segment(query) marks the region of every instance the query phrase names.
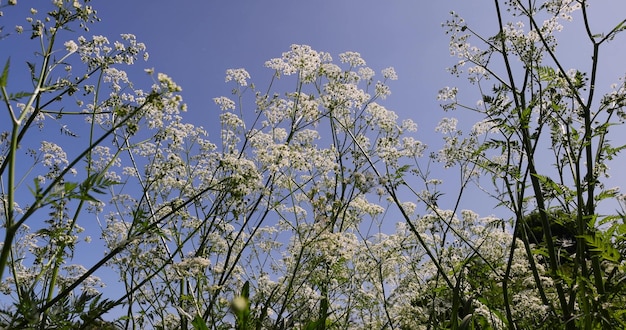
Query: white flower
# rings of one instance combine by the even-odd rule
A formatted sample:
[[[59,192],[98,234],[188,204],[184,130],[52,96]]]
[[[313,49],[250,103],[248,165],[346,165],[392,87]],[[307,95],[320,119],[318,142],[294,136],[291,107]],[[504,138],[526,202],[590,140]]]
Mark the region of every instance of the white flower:
[[[440,90],[437,96],[437,100],[444,101],[450,100],[454,100],[455,99],[458,92],[458,89],[455,87],[451,88],[446,86],[446,87]]]
[[[402,128],[403,129],[408,132],[416,132],[418,128],[418,125],[411,119],[404,119],[401,126]]]
[[[456,132],[456,128],[458,121],[456,118],[443,118],[435,129],[436,132],[440,132],[444,134],[446,134]]]
[[[241,86],[247,86],[247,80],[245,79],[250,79],[250,75],[249,74],[246,70],[242,68],[237,68],[239,69],[230,69],[226,70],[226,75],[225,82],[229,82],[229,81],[233,80]]]
[[[382,74],[385,79],[393,80],[397,80],[398,78],[394,68],[393,67],[389,67],[382,70]]]
[[[125,49],[125,45],[118,41],[115,41],[114,44],[115,49],[118,51],[124,51]]]
[[[75,40],[68,40],[70,41],[66,41],[63,45],[67,51],[71,54],[71,53],[75,53],[78,49],[78,45],[73,41]]]
[[[43,154],[42,164],[50,169],[55,172],[64,169],[69,163],[65,151],[59,146],[52,142],[42,141],[41,144],[40,150]]]
[[[358,73],[361,79],[368,81],[372,79],[374,77],[375,73],[371,68],[367,67],[361,67],[360,69],[359,67]]]
[[[300,71],[302,79],[305,81],[311,81],[315,76],[315,74],[322,64],[322,62],[331,60],[329,56],[325,53],[320,53],[314,50],[310,46],[304,45],[297,45],[295,44],[291,46],[291,50],[282,54],[282,58],[275,58],[265,63],[266,67],[276,70],[277,74],[290,75]]]
[[[351,66],[353,67],[357,67],[366,65],[366,63],[361,57],[360,53],[356,52],[347,52],[339,54],[340,61],[343,63],[347,63]]]
[[[387,98],[385,97],[391,94],[390,88],[386,85],[381,82],[377,82],[375,86],[376,95],[382,99],[383,99]]]
[[[234,110],[235,108],[235,102],[230,99],[226,97],[222,96],[222,97],[215,98],[213,99],[214,103],[220,106],[220,109],[224,111],[229,110]]]
[[[479,135],[481,135],[490,132],[494,129],[494,125],[493,121],[486,119],[488,120],[483,120],[478,122],[473,125],[472,130],[472,134]]]

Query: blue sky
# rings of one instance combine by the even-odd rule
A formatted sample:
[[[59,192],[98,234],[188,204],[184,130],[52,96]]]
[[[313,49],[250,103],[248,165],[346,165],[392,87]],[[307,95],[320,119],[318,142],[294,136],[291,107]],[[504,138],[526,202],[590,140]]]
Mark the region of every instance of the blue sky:
[[[459,86],[465,102],[472,104],[479,98],[478,89],[447,73],[445,69],[457,60],[449,56],[448,39],[441,26],[453,9],[465,18],[472,28],[490,37],[498,30],[494,18],[495,10],[491,1],[467,0],[418,1],[414,0],[330,0],[308,1],[301,0],[225,1],[184,0],[178,1],[152,0],[97,0],[91,2],[102,21],[91,26],[90,31],[67,36],[76,39],[80,35],[102,34],[115,41],[121,33],[132,33],[147,45],[150,59],[147,63],[141,62],[128,70],[132,80],[149,82],[142,69],[149,67],[168,74],[183,87],[183,96],[189,107],[185,120],[210,130],[217,122],[218,110],[211,98],[230,94],[231,85],[224,83],[225,70],[231,68],[247,68],[257,86],[266,86],[273,72],[262,65],[266,60],[279,56],[293,44],[307,44],[319,51],[330,52],[336,59],[339,52],[358,51],[376,72],[393,65],[400,79],[390,83],[392,95],[383,102],[385,106],[397,112],[400,118],[411,118],[419,125],[418,137],[436,151],[442,140],[433,130],[443,116],[461,117],[461,124],[470,125],[475,121],[468,112],[443,113],[436,98],[437,91],[445,86]],[[567,67],[577,67],[582,71],[589,71],[590,48],[580,28],[567,29],[559,36],[561,44],[559,51]],[[623,36],[607,46],[602,56],[598,89],[605,90],[625,72],[623,59],[626,49]],[[592,28],[596,31],[607,31],[624,17],[626,2],[622,0],[591,1]],[[25,24],[28,9],[27,0],[19,0],[19,11],[6,12],[2,23],[8,30],[15,24]],[[0,51],[3,56],[8,51],[16,64],[20,54],[31,55],[33,48],[20,48],[22,44],[8,46]],[[491,213],[492,203],[472,203],[471,197],[468,202],[484,215]],[[457,178],[459,174],[454,170],[436,172],[434,177]],[[31,1],[41,11],[45,11],[41,4],[50,2]],[[12,79],[19,79],[18,71],[14,69]],[[580,12],[574,18],[580,20]]]
[[[335,56],[344,51],[359,51],[367,64],[377,71],[393,65],[400,78],[391,84],[392,95],[384,102],[387,107],[396,111],[402,119],[410,117],[418,123],[420,130],[418,135],[431,145],[437,142],[439,137],[433,137],[433,129],[442,116],[465,116],[460,113],[446,114],[440,109],[436,97],[437,91],[445,86],[459,86],[470,103],[479,98],[476,89],[448,74],[444,69],[456,62],[448,53],[448,40],[441,25],[453,10],[461,14],[473,28],[490,36],[495,34],[494,10],[492,1],[442,0],[438,1],[393,0],[290,1],[219,1],[109,0],[92,2],[102,20],[89,32],[113,37],[122,33],[133,33],[148,46],[150,60],[146,65],[169,75],[183,87],[183,95],[189,106],[188,119],[198,124],[215,121],[215,109],[210,98],[229,94],[231,86],[224,84],[225,69],[245,67],[257,85],[266,85],[272,72],[263,67],[263,63],[287,50],[291,44],[307,44],[319,51],[328,52]],[[599,31],[608,29],[621,20],[626,8],[626,2],[619,0],[604,0],[593,4],[590,9],[593,27]],[[561,37],[561,52],[570,66],[587,65],[590,54],[581,54],[582,49],[589,49],[580,34],[583,30],[566,30]],[[621,65],[620,56],[626,53],[625,41],[619,39],[608,46],[603,64],[613,67]],[[625,70],[613,70],[599,80],[607,88]]]
[[[446,69],[457,61],[449,55],[449,40],[442,25],[450,16],[451,10],[459,13],[475,31],[491,37],[497,30],[493,1],[461,0],[418,1],[414,0],[334,0],[306,1],[302,0],[224,1],[107,0],[92,2],[103,21],[93,26],[91,33],[113,37],[122,33],[132,33],[149,48],[150,59],[146,66],[168,74],[183,87],[183,96],[190,107],[185,119],[195,124],[210,128],[217,123],[218,110],[212,101],[213,97],[229,95],[232,85],[224,83],[225,69],[246,67],[256,85],[266,87],[273,72],[263,66],[264,62],[288,50],[291,44],[306,44],[319,51],[329,52],[336,60],[339,52],[357,51],[376,72],[393,65],[400,79],[390,83],[392,94],[382,104],[398,113],[400,118],[412,118],[419,126],[417,138],[428,144],[434,152],[442,144],[441,136],[433,130],[442,117],[459,117],[461,124],[468,128],[479,119],[466,111],[444,113],[436,99],[437,91],[446,86],[458,86],[465,103],[472,104],[480,98],[477,88],[447,73]],[[574,17],[575,21],[557,36],[560,42],[558,52],[567,68],[577,68],[582,71],[590,71],[591,48],[581,26],[581,15],[579,10]],[[603,48],[598,88],[605,91],[626,72],[623,57],[626,52],[625,35]],[[591,29],[598,32],[608,31],[625,17],[626,0],[603,0],[590,2]],[[453,207],[459,188],[457,169],[444,170],[435,163],[433,177],[444,179],[445,202],[440,207]],[[464,196],[462,208],[470,208],[485,216],[499,212],[493,210],[497,202],[483,194],[470,190]],[[624,167],[624,161],[612,165],[614,176],[610,184],[624,185],[625,178],[619,178],[615,169]],[[615,144],[626,144],[626,133],[613,134]]]
[[[257,85],[266,84],[272,72],[262,66],[269,58],[278,57],[293,44],[307,44],[319,51],[326,51],[335,56],[344,51],[359,51],[369,65],[377,71],[393,65],[401,79],[391,85],[393,94],[386,104],[405,116],[420,117],[420,125],[433,127],[433,120],[440,115],[435,99],[437,91],[449,78],[444,69],[452,61],[448,57],[447,40],[440,25],[454,6],[453,1],[429,1],[424,5],[417,1],[373,1],[369,0],[323,1],[135,1],[110,0],[93,4],[104,21],[93,28],[91,32],[112,35],[130,31],[147,44],[151,57],[149,65],[172,76],[184,89],[184,96],[189,105],[191,118],[207,118],[211,109],[210,98],[228,93],[231,87],[224,84],[225,69],[243,67],[250,72]]]
[[[288,50],[291,44],[308,44],[315,50],[329,52],[336,60],[340,52],[358,51],[378,75],[382,69],[393,65],[400,79],[390,83],[392,94],[382,104],[398,113],[400,118],[412,118],[419,126],[417,137],[433,147],[442,142],[434,129],[441,117],[460,114],[445,114],[440,108],[436,98],[438,90],[445,86],[465,83],[448,74],[445,69],[456,61],[449,56],[448,40],[441,25],[448,17],[451,10],[473,13],[471,1],[425,1],[403,0],[385,1],[363,0],[328,1],[139,1],[108,0],[92,3],[103,21],[92,28],[91,33],[114,36],[120,33],[132,33],[149,47],[150,59],[146,65],[169,75],[183,87],[183,97],[190,107],[185,119],[208,128],[217,122],[218,111],[211,98],[230,94],[232,85],[224,83],[225,69],[246,67],[257,86],[267,86],[274,71],[263,67],[264,62]],[[436,175],[454,176],[452,187],[458,189],[456,171]],[[475,24],[484,25],[488,16],[486,11]],[[482,9],[494,12],[490,5]],[[457,191],[448,193],[453,198]],[[492,213],[487,207],[483,212]]]

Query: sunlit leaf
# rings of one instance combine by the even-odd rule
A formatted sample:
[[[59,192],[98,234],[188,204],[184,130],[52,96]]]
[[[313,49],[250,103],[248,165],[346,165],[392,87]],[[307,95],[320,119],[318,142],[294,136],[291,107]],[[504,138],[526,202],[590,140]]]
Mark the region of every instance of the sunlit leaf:
[[[0,77],[0,87],[2,87],[3,88],[7,86],[9,69],[10,65],[10,58],[8,58],[3,69],[2,73]]]

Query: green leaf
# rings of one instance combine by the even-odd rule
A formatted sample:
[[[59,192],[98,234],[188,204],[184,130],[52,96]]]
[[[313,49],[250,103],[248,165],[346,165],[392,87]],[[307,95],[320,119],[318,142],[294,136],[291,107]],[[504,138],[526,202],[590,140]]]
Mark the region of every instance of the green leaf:
[[[400,181],[404,176],[406,172],[410,169],[410,166],[408,165],[403,165],[395,171],[394,176],[394,181],[399,181],[396,183],[401,183]]]
[[[200,315],[196,315],[192,321],[191,323],[196,330],[209,330],[205,322]]]
[[[77,183],[73,182],[65,182],[64,185],[64,193],[67,194],[71,194],[78,185]]]
[[[537,68],[538,75],[539,74],[540,81],[549,81],[553,80],[555,76],[556,76],[555,71],[552,67],[545,66],[541,66]]]
[[[33,180],[34,184],[34,188],[29,187],[29,189],[35,199],[39,201],[43,198],[42,193],[42,189],[40,185],[40,182],[38,178],[34,178]]]
[[[315,321],[309,321],[304,328],[306,330],[315,330],[321,328],[322,323],[323,325],[324,320],[317,320]]]
[[[0,87],[4,88],[7,84],[8,78],[9,69],[10,65],[10,58],[8,58],[5,64],[4,68],[0,77]]]
[[[554,192],[553,193],[558,196],[561,196],[565,194],[564,190],[555,182],[550,178],[549,177],[537,174],[531,174],[538,179],[543,187],[550,192]]]
[[[593,198],[597,201],[600,201],[604,199],[610,198],[614,198],[618,195],[617,194],[618,191],[614,189],[608,189],[610,190],[605,190],[601,192]]]
[[[522,128],[528,128],[529,126],[531,116],[532,112],[532,108],[531,107],[527,107],[521,112],[520,119],[520,123],[522,126]]]
[[[20,92],[16,93],[13,93],[9,94],[8,99],[14,101],[18,101],[21,99],[25,97],[28,97],[32,95],[32,93],[26,92]]]
[[[606,159],[611,160],[613,160],[614,156],[615,156],[620,152],[625,149],[626,149],[626,145],[624,145],[614,148],[607,144],[605,144],[603,148],[603,150],[605,153],[605,155]]]
[[[610,35],[609,40],[613,40],[617,34],[625,30],[626,30],[626,20],[623,20],[623,21],[613,28],[609,34]]]
[[[472,319],[473,315],[472,313],[465,315],[465,317],[461,320],[461,324],[459,325],[459,329],[469,329],[470,327],[470,323]]]
[[[250,285],[249,281],[246,281],[243,285],[242,287],[241,296],[247,299],[249,299],[249,291],[250,291],[249,287]]]
[[[104,172],[96,173],[91,175],[82,182],[80,186],[81,198],[94,199],[88,192],[92,191],[98,194],[106,194],[106,189],[114,185],[119,184],[117,181],[109,179],[105,177]]]
[[[614,247],[610,241],[607,241],[598,233],[594,235],[583,235],[582,238],[584,238],[587,245],[592,252],[599,254],[602,259],[605,260],[617,263],[621,260],[621,255],[619,251]]]
[[[536,248],[531,250],[534,255],[540,255],[545,257],[548,258],[550,257],[549,252],[548,254],[547,249],[543,248]]]
[[[589,228],[595,228],[598,217],[596,214],[592,214],[594,215],[587,215],[582,218],[586,221]]]
[[[605,249],[602,254],[602,258],[605,260],[614,262],[615,263],[619,263],[621,259],[621,255],[618,249],[615,248],[611,245],[607,245]]]
[[[31,74],[31,78],[34,82],[37,79],[36,74],[36,68],[35,64],[30,62],[26,62],[29,68],[29,70]]]

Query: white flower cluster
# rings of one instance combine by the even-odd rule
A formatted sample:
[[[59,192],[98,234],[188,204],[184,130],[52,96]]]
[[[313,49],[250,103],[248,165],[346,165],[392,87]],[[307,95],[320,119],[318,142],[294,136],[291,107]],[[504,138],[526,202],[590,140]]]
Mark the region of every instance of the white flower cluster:
[[[229,69],[226,71],[226,75],[225,82],[229,82],[229,81],[233,80],[238,84],[241,86],[247,86],[247,79],[251,79],[249,74],[245,69],[241,68],[238,69]]]
[[[41,146],[39,150],[42,154],[42,165],[48,168],[48,172],[45,176],[46,178],[51,179],[55,178],[57,175],[69,165],[66,152],[62,148],[62,147],[52,142],[46,141],[42,141]]]
[[[297,45],[295,44],[291,46],[291,50],[282,54],[282,58],[275,58],[270,60],[265,63],[266,67],[276,70],[277,75],[291,75],[299,72],[302,79],[306,82],[312,81],[323,63],[331,61],[333,59],[326,53],[320,53],[314,50],[310,46],[304,45]]]
[[[87,64],[90,69],[101,67],[105,68],[115,64],[124,64],[133,65],[140,54],[145,61],[149,56],[146,50],[145,44],[137,42],[136,37],[131,34],[122,34],[121,36],[123,41],[115,41],[112,48],[108,39],[104,36],[94,36],[89,40],[82,36],[78,38],[78,47],[77,51],[82,61]],[[66,46],[69,50],[73,48],[72,42],[68,42]]]

